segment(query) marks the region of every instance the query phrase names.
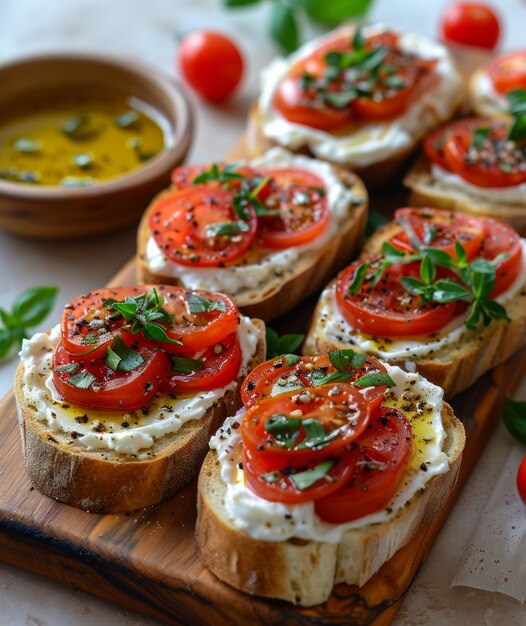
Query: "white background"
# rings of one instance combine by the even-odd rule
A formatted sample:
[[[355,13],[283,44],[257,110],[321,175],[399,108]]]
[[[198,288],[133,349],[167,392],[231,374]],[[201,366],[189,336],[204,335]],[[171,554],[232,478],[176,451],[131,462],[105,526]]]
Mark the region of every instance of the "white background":
[[[243,88],[229,105],[211,107],[193,98],[197,125],[190,160],[209,162],[224,155],[242,132],[248,105],[257,96],[258,72],[277,52],[263,30],[268,6],[232,12],[225,11],[218,0],[0,0],[0,61],[38,51],[64,49],[93,50],[140,58],[173,75],[177,35],[196,28],[217,28],[233,34],[243,47],[248,67]],[[511,443],[503,429],[498,429],[410,591],[396,621],[396,625],[465,626],[484,624],[491,626],[518,626],[526,623],[526,609],[517,602],[505,596],[464,588],[449,590],[449,585],[472,529],[486,500],[488,486],[494,483]],[[57,284],[60,288],[59,303],[45,326],[58,322],[60,305],[80,293],[101,286],[135,253],[135,230],[129,230],[92,240],[55,243],[27,240],[0,232],[0,306],[8,307],[16,295],[25,288],[41,284]],[[85,594],[0,563],[0,626],[56,626],[75,624],[82,626],[120,624],[131,626],[148,625],[154,622]],[[374,19],[432,36],[437,35],[439,14],[447,3],[441,0],[377,0],[370,15]],[[526,28],[526,4],[519,0],[499,0],[498,4],[505,30],[502,47],[506,49],[523,47]],[[0,365],[0,392],[2,396],[11,387],[16,362]]]

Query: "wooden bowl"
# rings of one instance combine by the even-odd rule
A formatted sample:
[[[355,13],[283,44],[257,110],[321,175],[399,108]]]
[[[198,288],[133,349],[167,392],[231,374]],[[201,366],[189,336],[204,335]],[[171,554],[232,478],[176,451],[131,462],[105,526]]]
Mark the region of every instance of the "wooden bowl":
[[[103,95],[120,94],[138,97],[156,110],[165,121],[165,148],[137,169],[116,178],[87,187],[77,188],[31,185],[0,180],[0,228],[25,236],[52,239],[77,238],[112,231],[137,222],[149,202],[159,190],[169,185],[171,171],[184,160],[190,144],[192,133],[192,117],[188,103],[179,86],[150,67],[104,56],[80,54],[54,54],[30,57],[0,66],[0,120],[24,103],[42,98],[52,98],[56,93]]]

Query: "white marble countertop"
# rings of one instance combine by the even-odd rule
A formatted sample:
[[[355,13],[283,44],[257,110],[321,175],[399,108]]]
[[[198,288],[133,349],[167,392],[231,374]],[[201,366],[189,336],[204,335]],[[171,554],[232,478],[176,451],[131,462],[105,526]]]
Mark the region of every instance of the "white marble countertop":
[[[0,61],[35,52],[61,49],[96,50],[141,58],[173,75],[176,34],[195,28],[218,28],[235,35],[242,45],[249,63],[243,88],[229,105],[213,107],[193,98],[196,121],[196,131],[190,159],[208,161],[220,158],[242,133],[248,105],[257,94],[259,69],[277,52],[266,36],[262,21],[268,6],[233,13],[222,10],[221,0],[45,0],[0,0]],[[448,589],[451,579],[488,494],[488,488],[496,479],[508,446],[508,435],[500,427],[487,448],[410,590],[394,623],[398,626],[479,626],[518,626],[526,623],[526,608],[507,596],[464,588]],[[59,302],[64,302],[85,290],[103,285],[134,254],[135,230],[131,228],[116,235],[97,238],[96,247],[106,253],[91,257],[87,270],[82,251],[90,252],[91,241],[55,243],[26,240],[0,232],[0,268],[2,275],[0,306],[9,306],[17,294],[25,288],[40,284],[56,284],[60,287]],[[13,626],[97,626],[111,624],[146,626],[156,622],[65,586],[0,563],[0,625]],[[369,17],[432,36],[436,35],[438,16],[446,2],[442,0],[377,0]],[[523,0],[499,0],[498,4],[505,26],[503,48],[523,47],[526,27],[526,5]],[[0,365],[0,395],[4,395],[11,386],[16,362]],[[59,304],[46,325],[59,321]],[[519,396],[526,399],[526,387],[523,383]]]

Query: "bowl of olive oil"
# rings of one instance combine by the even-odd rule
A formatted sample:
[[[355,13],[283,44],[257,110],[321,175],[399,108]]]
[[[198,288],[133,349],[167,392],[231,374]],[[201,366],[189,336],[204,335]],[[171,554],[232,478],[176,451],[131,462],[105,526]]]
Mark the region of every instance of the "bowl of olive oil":
[[[75,54],[57,54],[27,58],[0,67],[0,228],[25,236],[55,239],[90,236],[119,229],[138,221],[152,197],[170,184],[170,172],[184,160],[191,141],[192,119],[185,95],[177,84],[149,67],[109,57]]]

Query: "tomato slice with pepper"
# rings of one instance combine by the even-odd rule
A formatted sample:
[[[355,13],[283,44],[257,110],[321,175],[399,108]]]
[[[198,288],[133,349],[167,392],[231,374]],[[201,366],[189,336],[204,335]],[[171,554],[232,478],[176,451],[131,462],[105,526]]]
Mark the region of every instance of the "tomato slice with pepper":
[[[350,451],[347,460],[352,469],[346,483],[332,493],[315,501],[315,512],[320,518],[329,523],[338,524],[349,522],[376,512],[388,504],[397,491],[409,464],[412,450],[412,433],[410,424],[403,414],[397,410],[383,408],[375,418],[371,420],[367,428],[354,445],[354,449]]]
[[[233,208],[233,193],[223,188],[204,185],[195,185],[171,193],[160,199],[153,208],[150,215],[150,227],[154,238],[161,251],[172,261],[183,265],[201,267],[217,267],[238,259],[248,250],[256,235],[257,221],[255,210],[250,204],[245,207],[247,219],[240,219]]]
[[[345,484],[352,471],[351,465],[346,462],[346,454],[320,461],[312,460],[297,468],[281,464],[274,459],[270,461],[264,457],[249,449],[243,448],[243,469],[248,488],[258,496],[267,500],[289,504],[298,504],[308,501],[314,501],[337,491],[341,486]],[[326,472],[310,486],[304,487],[297,476],[314,469],[321,464],[329,466]]]
[[[335,383],[289,392],[262,401],[248,410],[243,419],[241,429],[244,446],[256,456],[262,456],[268,460],[276,461],[282,466],[302,466],[307,462],[339,453],[362,433],[368,424],[371,412],[371,406],[357,388],[347,383]]]
[[[502,94],[506,94],[511,91],[517,89],[526,89],[526,50],[519,50],[494,58],[488,66],[487,72],[491,80],[496,91]]]
[[[522,242],[520,237],[517,232],[508,225],[492,219],[481,220],[484,230],[484,239],[481,247],[480,256],[485,259],[491,261],[501,254],[508,255],[496,264],[496,279],[495,286],[490,296],[494,298],[511,287],[511,286],[518,277],[521,271],[523,263],[522,256]]]
[[[372,289],[371,279],[366,279],[356,294],[349,294],[349,288],[361,263],[356,262],[345,269],[338,278],[336,285],[336,298],[339,311],[350,326],[368,335],[384,337],[412,336],[427,335],[440,329],[451,320],[456,310],[456,303],[438,304],[434,302],[424,302],[421,296],[411,294],[405,289],[400,281],[400,276],[418,276],[419,263],[404,266],[395,263],[385,271],[379,283]],[[370,268],[375,269],[373,260]]]
[[[456,258],[455,244],[460,242],[469,261],[479,254],[485,234],[482,222],[459,212],[451,212],[428,208],[402,208],[395,211],[395,220],[401,228],[389,241],[397,249],[401,251],[411,253],[416,250],[415,236],[421,246],[442,250]]]
[[[271,248],[287,248],[304,244],[320,236],[326,229],[330,220],[330,213],[326,187],[323,180],[317,176],[307,171],[294,169],[274,169],[266,172],[266,176],[271,178],[265,193],[264,204],[267,210],[280,212],[276,215],[272,215],[260,218],[260,238],[263,246]]]
[[[242,363],[242,354],[237,335],[233,334],[212,345],[203,352],[186,355],[174,355],[170,357],[172,362],[171,369],[163,378],[161,382],[161,390],[167,393],[182,391],[183,392],[206,391],[225,387],[237,378]]]
[[[339,380],[347,383],[351,383],[368,374],[386,372],[385,367],[374,357],[364,355],[361,364],[354,369],[349,368],[347,372],[339,370],[332,364],[329,355],[307,356],[284,355],[280,357],[264,362],[251,371],[241,385],[241,398],[245,407],[250,408],[265,399],[296,390],[331,382],[330,378],[326,380],[327,376],[332,377],[332,381]],[[383,399],[386,389],[385,384],[362,389],[361,393],[374,408],[380,404]]]
[[[95,359],[89,356],[79,360],[68,353],[61,342],[55,351],[53,358],[53,382],[59,394],[69,403],[76,406],[93,409],[128,411],[138,409],[146,405],[159,388],[161,380],[169,369],[169,359],[160,348],[152,349],[147,346],[136,346],[136,350],[143,362],[132,371],[115,371],[108,367],[103,359]]]
[[[229,190],[238,190],[241,186],[243,179],[253,179],[263,177],[263,174],[256,169],[246,164],[237,164],[217,163],[219,164],[199,165],[185,165],[175,168],[171,175],[172,184],[178,189],[184,189],[198,183],[194,183],[196,178],[205,172],[211,173],[212,167],[216,166],[219,174],[218,180],[209,180],[205,183],[209,186],[221,186]],[[225,168],[229,170],[225,176]]]

